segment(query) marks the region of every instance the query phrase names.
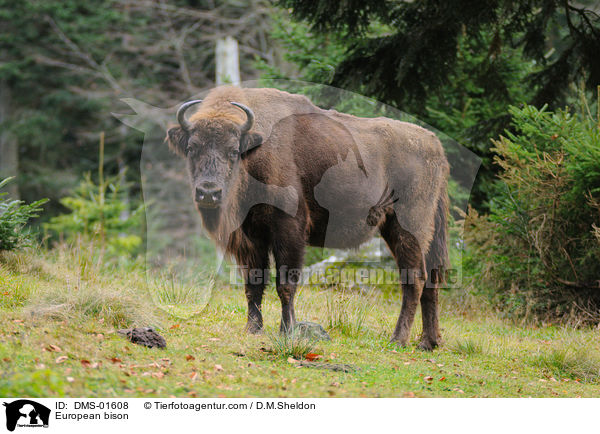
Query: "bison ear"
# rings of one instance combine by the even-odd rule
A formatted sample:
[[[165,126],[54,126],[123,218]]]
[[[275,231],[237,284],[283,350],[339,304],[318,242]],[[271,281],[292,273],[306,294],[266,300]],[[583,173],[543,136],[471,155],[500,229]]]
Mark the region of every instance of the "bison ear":
[[[261,134],[254,132],[249,132],[243,134],[240,140],[240,153],[243,154],[261,145],[263,141],[263,137]]]
[[[184,157],[186,156],[186,151],[188,140],[188,134],[179,126],[175,126],[168,130],[166,139],[171,150],[178,155]]]

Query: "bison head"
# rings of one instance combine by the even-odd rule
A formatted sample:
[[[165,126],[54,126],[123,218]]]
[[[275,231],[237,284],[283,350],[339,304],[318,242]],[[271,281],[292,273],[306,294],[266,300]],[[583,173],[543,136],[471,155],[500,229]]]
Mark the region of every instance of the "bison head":
[[[254,121],[254,115],[251,109],[244,105],[236,102],[230,103],[245,112],[247,118],[245,123],[240,125],[227,118],[215,117],[200,118],[191,123],[185,117],[185,112],[191,106],[202,102],[202,100],[193,100],[182,104],[177,113],[178,126],[169,129],[167,138],[171,149],[176,153],[186,159],[192,189],[197,207],[202,208],[219,208],[229,188],[239,171],[240,160],[246,157],[250,151],[262,143],[262,135],[250,131]]]

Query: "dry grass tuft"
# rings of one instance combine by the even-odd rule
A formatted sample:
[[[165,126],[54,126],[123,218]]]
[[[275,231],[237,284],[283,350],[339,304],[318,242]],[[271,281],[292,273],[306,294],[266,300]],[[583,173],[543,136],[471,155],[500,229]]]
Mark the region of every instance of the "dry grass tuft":
[[[43,257],[35,249],[20,252],[4,253],[0,259],[0,278],[4,281],[2,286],[8,288],[12,306],[23,306],[27,316],[37,319],[53,319],[75,321],[91,318],[101,320],[114,327],[158,325],[157,310],[148,292],[141,272],[133,272],[125,273],[114,267],[102,266],[96,259],[94,246],[80,243],[71,246],[61,245]],[[34,278],[38,279],[35,285],[27,283]],[[119,278],[126,273],[127,279]]]

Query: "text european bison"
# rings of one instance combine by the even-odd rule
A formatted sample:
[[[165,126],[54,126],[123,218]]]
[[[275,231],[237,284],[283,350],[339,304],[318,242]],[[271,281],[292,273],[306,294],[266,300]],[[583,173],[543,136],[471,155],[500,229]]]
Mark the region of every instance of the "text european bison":
[[[448,201],[446,189],[449,167],[441,143],[434,134],[416,125],[385,118],[362,118],[316,107],[308,98],[273,89],[244,89],[227,86],[213,89],[203,101],[196,100],[183,103],[177,114],[179,125],[168,129],[168,142],[171,149],[186,160],[195,203],[207,231],[218,247],[234,257],[243,270],[248,308],[247,332],[256,333],[262,329],[261,302],[265,285],[268,281],[269,253],[274,256],[276,268],[276,288],[282,304],[281,330],[288,333],[295,325],[294,299],[297,283],[297,271],[302,269],[305,245],[339,248],[355,248],[379,232],[389,247],[399,268],[408,279],[402,282],[402,307],[392,340],[402,345],[407,344],[417,305],[421,302],[424,329],[419,347],[430,350],[438,345],[441,339],[438,322],[438,288],[448,263],[447,246],[447,223]],[[200,107],[188,120],[185,116],[186,109],[196,104]]]

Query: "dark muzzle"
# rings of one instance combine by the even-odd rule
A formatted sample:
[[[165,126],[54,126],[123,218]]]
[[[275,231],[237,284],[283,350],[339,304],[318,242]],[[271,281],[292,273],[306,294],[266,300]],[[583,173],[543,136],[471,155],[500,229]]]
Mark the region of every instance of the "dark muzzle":
[[[196,204],[200,207],[207,208],[215,208],[219,206],[222,200],[222,189],[217,187],[216,183],[208,182],[203,182],[200,186],[196,187],[195,192],[195,200]]]

